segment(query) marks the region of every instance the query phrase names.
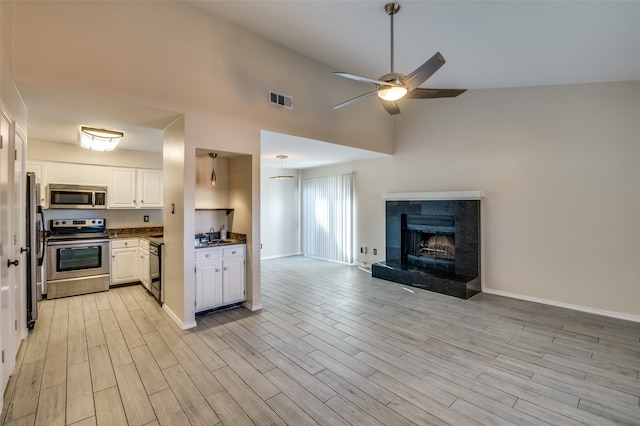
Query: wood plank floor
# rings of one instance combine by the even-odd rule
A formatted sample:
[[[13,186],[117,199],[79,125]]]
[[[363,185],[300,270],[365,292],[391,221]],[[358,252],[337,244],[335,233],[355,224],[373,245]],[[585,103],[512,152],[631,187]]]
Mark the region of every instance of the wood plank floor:
[[[588,425],[640,424],[640,324],[484,294],[465,301],[376,279],[358,268],[300,257],[263,261],[263,310],[253,313],[243,308],[200,316],[196,330],[180,331],[140,286],[119,288],[103,293],[42,301],[38,323],[20,347],[16,370],[5,393],[1,423],[9,425],[186,425],[352,425],[498,425],[515,424]]]

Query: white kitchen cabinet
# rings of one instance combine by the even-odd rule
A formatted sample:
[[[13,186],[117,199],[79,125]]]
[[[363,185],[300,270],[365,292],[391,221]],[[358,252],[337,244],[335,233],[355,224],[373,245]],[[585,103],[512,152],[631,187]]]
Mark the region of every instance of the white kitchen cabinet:
[[[108,191],[108,204],[109,208],[136,208],[136,169],[112,169],[111,174],[111,184]]]
[[[195,271],[196,275],[195,286],[195,311],[198,312],[213,308],[222,305],[222,261],[221,257],[222,251],[217,248],[211,248],[209,249],[201,249],[196,251],[196,260]]]
[[[110,267],[111,285],[135,282],[139,280],[139,243],[138,238],[129,238],[125,239],[111,240],[111,262]]]
[[[139,280],[147,290],[151,291],[151,282],[150,263],[149,242],[145,240],[140,240],[138,252],[139,256],[138,268]]]
[[[198,312],[232,304],[245,300],[245,245],[233,245],[229,246],[200,249],[196,249],[196,292],[195,311]]]
[[[245,300],[245,259],[244,246],[232,246],[224,249],[222,264],[223,269],[222,274],[223,288],[222,301],[223,305],[231,304]]]
[[[108,195],[109,201],[109,208],[161,208],[163,205],[162,192],[163,194],[162,175],[162,171],[153,169],[142,169],[114,168],[112,171],[112,177]]]
[[[159,208],[163,207],[163,175],[161,170],[143,169],[137,169],[137,199],[138,197],[137,207],[142,208]]]

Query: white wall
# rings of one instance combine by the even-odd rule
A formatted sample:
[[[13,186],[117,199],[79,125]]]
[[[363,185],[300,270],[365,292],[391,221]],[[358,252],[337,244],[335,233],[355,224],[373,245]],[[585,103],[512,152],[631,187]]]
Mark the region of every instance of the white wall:
[[[3,111],[8,115],[10,120],[15,120],[20,129],[25,133],[27,130],[27,110],[21,96],[14,83],[12,70],[13,66],[12,45],[13,47],[13,30],[14,26],[13,21],[14,11],[13,2],[5,1],[0,1],[0,105]]]
[[[215,162],[216,180],[216,186],[210,185],[211,179],[211,174],[213,165],[212,160],[207,153],[197,149],[195,167],[196,167],[195,190],[195,205],[196,209],[229,208],[228,195],[228,159],[216,158]]]
[[[266,259],[300,254],[300,229],[299,212],[300,208],[299,189],[299,172],[288,168],[287,172],[296,177],[288,180],[273,179],[269,177],[281,174],[282,168],[261,167],[261,184],[260,188],[261,194],[261,228],[260,243],[262,244],[261,259]]]
[[[638,261],[640,234],[640,199],[637,195],[640,184],[640,142],[640,82],[630,82],[470,91],[458,98],[405,102],[396,124],[396,154],[390,159],[370,160],[304,172],[310,175],[356,170],[357,212],[356,243],[378,248],[381,256],[364,258],[370,262],[384,259],[384,201],[380,198],[384,193],[460,190],[486,190],[486,198],[483,202],[484,284],[486,290],[640,320],[640,288],[637,284],[640,268]]]
[[[27,161],[49,161],[122,167],[141,168],[162,169],[162,153],[134,151],[130,150],[117,150],[106,152],[93,151],[82,148],[79,144],[73,144],[50,141],[46,141],[30,138],[27,153]]]

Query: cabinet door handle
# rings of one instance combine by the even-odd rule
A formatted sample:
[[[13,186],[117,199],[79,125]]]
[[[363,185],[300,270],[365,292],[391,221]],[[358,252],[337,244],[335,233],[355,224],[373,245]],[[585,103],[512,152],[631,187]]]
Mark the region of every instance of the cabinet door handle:
[[[220,269],[216,269],[215,272],[220,272]]]
[[[227,271],[228,269],[228,267],[224,267],[223,270]]]
[[[236,255],[234,254],[238,253],[234,250],[232,252],[232,254]]]
[[[7,266],[9,267],[13,265],[14,266],[18,266],[19,264],[19,260],[10,261],[12,260],[7,260]]]

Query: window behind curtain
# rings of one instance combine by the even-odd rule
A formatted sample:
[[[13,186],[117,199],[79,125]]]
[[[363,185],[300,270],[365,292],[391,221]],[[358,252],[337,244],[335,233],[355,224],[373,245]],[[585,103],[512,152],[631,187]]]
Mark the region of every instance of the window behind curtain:
[[[303,254],[310,256],[347,263],[353,263],[353,173],[339,175],[302,178],[302,222]]]

